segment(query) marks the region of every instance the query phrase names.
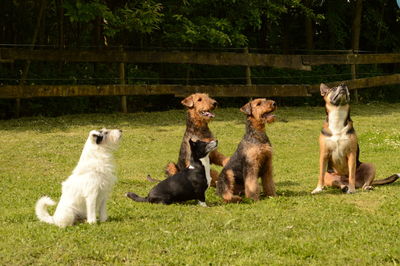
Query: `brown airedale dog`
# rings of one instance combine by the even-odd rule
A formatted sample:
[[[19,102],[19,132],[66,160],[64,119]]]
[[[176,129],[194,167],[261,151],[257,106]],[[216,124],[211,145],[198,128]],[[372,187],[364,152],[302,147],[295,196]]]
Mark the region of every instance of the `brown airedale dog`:
[[[272,148],[268,137],[265,132],[265,123],[273,123],[276,117],[271,113],[276,110],[276,106],[275,102],[271,100],[267,100],[263,98],[253,100],[243,106],[240,110],[247,115],[246,132],[233,155],[220,173],[217,183],[217,193],[223,198],[225,202],[236,202],[241,201],[240,195],[244,191],[247,198],[258,200],[260,191],[258,183],[258,177],[261,177],[265,196],[276,196],[272,172]]]
[[[200,140],[209,140],[214,139],[213,135],[208,126],[209,121],[216,116],[211,112],[217,107],[217,102],[206,94],[202,93],[195,93],[186,98],[181,102],[187,109],[186,129],[183,138],[180,149],[178,161],[176,164],[171,162],[167,165],[166,170],[167,176],[171,176],[182,170],[190,165],[190,159],[191,153],[189,144],[189,140],[195,141]],[[220,153],[216,150],[215,150],[209,154],[210,163],[222,166],[225,165],[229,158]],[[218,172],[212,170],[211,173],[212,180],[211,185],[215,186],[215,182],[218,177]]]

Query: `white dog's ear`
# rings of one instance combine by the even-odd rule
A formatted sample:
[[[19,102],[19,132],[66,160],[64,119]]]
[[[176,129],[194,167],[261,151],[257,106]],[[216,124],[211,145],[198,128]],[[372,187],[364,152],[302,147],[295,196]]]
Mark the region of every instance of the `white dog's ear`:
[[[100,144],[103,139],[103,134],[101,133],[93,133],[92,136],[96,142],[96,144]]]

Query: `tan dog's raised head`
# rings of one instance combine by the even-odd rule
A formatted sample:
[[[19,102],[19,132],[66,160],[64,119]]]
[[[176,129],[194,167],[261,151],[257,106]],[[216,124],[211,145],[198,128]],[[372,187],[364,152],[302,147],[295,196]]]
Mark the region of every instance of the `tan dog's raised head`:
[[[246,114],[247,116],[252,118],[260,122],[267,123],[271,123],[275,121],[275,115],[272,114],[277,108],[276,102],[272,100],[268,100],[264,98],[257,98],[244,105],[244,106],[240,108],[240,111]]]
[[[327,104],[331,104],[335,106],[341,106],[349,104],[350,100],[350,94],[348,88],[345,84],[342,84],[338,86],[330,88],[326,85],[322,83],[321,83],[320,87],[321,97],[322,95],[326,103]]]
[[[216,108],[217,104],[217,102],[206,94],[204,93],[196,93],[189,96],[180,102],[188,109],[192,119],[199,121],[207,121],[216,116],[210,111],[212,111]]]

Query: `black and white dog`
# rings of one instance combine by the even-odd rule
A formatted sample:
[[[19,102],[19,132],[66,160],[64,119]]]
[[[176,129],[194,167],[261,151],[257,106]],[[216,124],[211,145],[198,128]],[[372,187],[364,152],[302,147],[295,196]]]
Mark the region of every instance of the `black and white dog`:
[[[144,202],[169,204],[197,199],[199,201],[199,205],[206,206],[205,199],[205,193],[211,182],[209,153],[217,148],[217,141],[213,140],[209,142],[198,140],[194,143],[190,138],[189,142],[191,151],[190,166],[186,168],[174,175],[162,181],[152,188],[147,197],[141,197],[132,192],[129,192],[125,195],[131,199],[138,202]]]

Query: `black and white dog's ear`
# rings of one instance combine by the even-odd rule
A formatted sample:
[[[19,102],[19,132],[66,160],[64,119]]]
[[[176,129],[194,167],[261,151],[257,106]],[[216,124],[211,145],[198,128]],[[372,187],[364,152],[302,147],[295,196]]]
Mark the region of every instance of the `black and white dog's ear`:
[[[330,88],[326,85],[323,83],[321,83],[320,86],[320,90],[321,96],[325,96],[330,90]]]
[[[190,137],[189,141],[189,145],[192,147],[195,143]]]
[[[100,144],[102,142],[103,138],[103,134],[99,132],[100,133],[93,133],[92,136],[96,142],[96,144]]]
[[[244,113],[249,116],[250,114],[251,116],[252,112],[251,103],[250,102],[246,104],[240,108],[240,111]]]

